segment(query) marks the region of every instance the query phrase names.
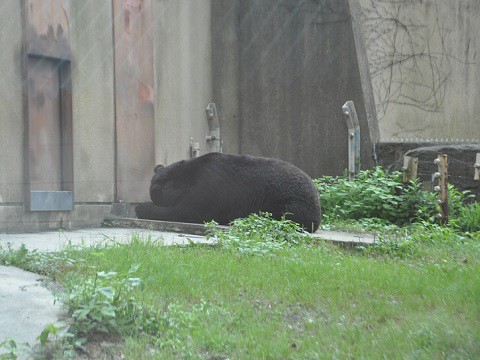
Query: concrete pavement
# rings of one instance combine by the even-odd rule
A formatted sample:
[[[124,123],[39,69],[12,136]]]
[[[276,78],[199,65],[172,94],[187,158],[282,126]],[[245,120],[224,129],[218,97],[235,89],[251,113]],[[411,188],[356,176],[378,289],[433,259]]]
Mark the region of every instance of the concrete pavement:
[[[137,228],[132,229],[118,228],[94,228],[90,229],[86,229],[63,231],[53,231],[37,233],[7,234],[0,234],[0,246],[5,248],[8,242],[15,249],[24,244],[28,250],[36,250],[44,252],[51,252],[60,251],[68,245],[81,245],[90,246],[98,244],[105,244],[117,242],[126,242],[134,236],[138,236],[145,239],[149,237],[153,240],[157,240],[165,245],[184,244],[189,242],[188,238],[198,243],[212,242],[206,240],[204,236],[181,233],[152,230]]]
[[[54,298],[52,294],[46,286],[44,277],[13,267],[0,266],[0,343],[10,338],[14,340],[17,344],[28,343],[31,347],[36,343],[36,339],[47,324],[59,322],[66,317],[66,312],[61,308],[59,304],[54,304]],[[0,349],[0,354],[6,352]]]

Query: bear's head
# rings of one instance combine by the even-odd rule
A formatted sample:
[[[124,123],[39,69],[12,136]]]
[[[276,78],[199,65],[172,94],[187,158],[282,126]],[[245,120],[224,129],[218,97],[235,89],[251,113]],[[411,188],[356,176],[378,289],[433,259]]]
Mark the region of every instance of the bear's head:
[[[175,170],[177,164],[173,164],[166,167],[162,165],[157,165],[154,170],[155,173],[151,181],[150,190],[150,196],[152,201],[155,205],[165,207],[174,205],[179,202],[180,198],[184,192],[182,179],[180,178]]]

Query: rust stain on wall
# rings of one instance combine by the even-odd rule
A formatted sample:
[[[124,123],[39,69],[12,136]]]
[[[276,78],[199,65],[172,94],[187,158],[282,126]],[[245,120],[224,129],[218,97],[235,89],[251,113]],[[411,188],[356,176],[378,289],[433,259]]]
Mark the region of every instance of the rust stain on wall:
[[[138,97],[140,102],[153,104],[154,100],[154,90],[152,86],[150,85],[144,84],[143,82],[139,82],[138,85]]]
[[[26,15],[27,21],[26,35],[27,41],[27,52],[30,54],[46,56],[62,59],[70,59],[69,9],[69,0],[25,0],[27,13]]]
[[[123,21],[124,30],[128,33],[130,33],[131,25],[131,21],[136,18],[143,13],[143,0],[125,0],[122,7],[123,15],[124,23]]]
[[[29,10],[29,17],[28,19],[30,24],[37,33],[45,37],[49,37],[53,35],[54,39],[58,41],[62,37],[64,29],[68,31],[68,17],[65,9],[66,3],[64,0],[55,0],[39,1],[29,0],[28,6]]]

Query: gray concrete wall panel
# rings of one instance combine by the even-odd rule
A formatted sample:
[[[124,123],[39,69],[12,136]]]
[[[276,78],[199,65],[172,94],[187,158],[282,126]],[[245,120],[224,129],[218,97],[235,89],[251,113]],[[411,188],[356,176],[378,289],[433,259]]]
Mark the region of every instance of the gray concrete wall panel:
[[[74,198],[76,202],[110,202],[114,200],[115,164],[115,128],[113,58],[112,11],[111,1],[85,0],[71,2],[72,82],[74,164]]]
[[[212,1],[212,8],[211,24],[212,32],[212,69],[213,99],[217,107],[223,142],[223,151],[226,153],[232,153],[236,154],[240,153],[239,132],[240,125],[239,90],[239,56],[237,29],[238,31],[239,2],[235,0],[227,1]]]
[[[21,203],[23,199],[23,158],[24,136],[24,109],[22,63],[22,44],[23,38],[21,0],[3,0],[0,4],[0,22],[2,29],[0,33],[0,42],[1,46],[0,57],[0,67],[2,71],[2,79],[0,83],[0,203]]]
[[[200,153],[204,155],[206,146],[205,138],[208,133],[208,124],[205,112],[206,105],[212,101],[211,24],[211,11],[210,0],[164,0],[153,2],[154,24],[154,36],[155,110],[155,126],[156,160],[157,164],[168,164],[189,157],[190,139],[200,144]]]

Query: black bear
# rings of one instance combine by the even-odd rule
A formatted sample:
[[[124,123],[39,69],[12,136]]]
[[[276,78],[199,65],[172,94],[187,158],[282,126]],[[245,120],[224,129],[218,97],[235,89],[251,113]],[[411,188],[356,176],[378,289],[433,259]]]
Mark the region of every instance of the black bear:
[[[317,230],[321,219],[321,210],[317,190],[311,178],[301,170],[289,163],[277,159],[239,155],[233,155],[217,153],[210,153],[199,157],[177,162],[165,167],[157,165],[150,187],[150,196],[153,203],[140,204],[134,209],[138,218],[158,220],[199,223],[214,220],[220,224],[227,224],[237,218],[245,217],[252,213],[269,212],[274,218],[279,219],[284,215],[289,219],[298,223],[307,230],[313,232]]]

